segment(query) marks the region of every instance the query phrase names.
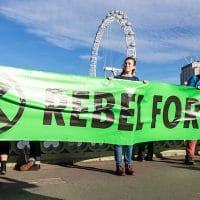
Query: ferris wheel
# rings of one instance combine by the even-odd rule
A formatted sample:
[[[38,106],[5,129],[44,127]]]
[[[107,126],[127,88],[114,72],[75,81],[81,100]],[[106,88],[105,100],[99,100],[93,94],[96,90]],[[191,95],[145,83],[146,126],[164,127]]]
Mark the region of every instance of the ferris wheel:
[[[123,31],[125,36],[126,45],[127,53],[126,51],[127,57],[130,56],[136,58],[136,46],[134,37],[134,33],[132,29],[132,25],[129,21],[127,15],[125,15],[122,11],[114,10],[107,14],[105,18],[102,21],[96,33],[91,54],[90,60],[90,64],[89,75],[91,76],[95,76],[96,78],[96,68],[98,57],[98,52],[100,43],[104,33],[105,29],[108,28],[111,23],[115,21],[120,25]],[[114,68],[109,68],[107,70],[115,71],[119,70],[120,69]]]

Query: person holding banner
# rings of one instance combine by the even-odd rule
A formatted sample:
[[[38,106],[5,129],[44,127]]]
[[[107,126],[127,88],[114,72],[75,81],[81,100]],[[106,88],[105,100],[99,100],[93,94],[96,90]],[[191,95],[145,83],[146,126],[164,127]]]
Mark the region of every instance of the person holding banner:
[[[122,165],[122,145],[116,145],[118,144],[114,145],[114,154],[116,165],[116,174],[122,176],[126,175],[124,174],[130,175],[134,175],[136,174],[132,167],[132,157],[133,145],[124,145],[124,154],[125,170],[124,167]],[[124,60],[122,72],[120,75],[113,77],[117,79],[122,79],[130,81],[139,81],[139,78],[134,75],[135,74],[136,66],[136,62],[135,58],[131,57],[128,57]],[[111,80],[112,78],[110,77],[107,79]]]
[[[19,170],[22,171],[35,170],[39,170],[40,168],[41,152],[40,142],[38,141],[30,141],[30,153],[29,158],[27,163],[20,166]]]
[[[185,161],[184,161],[186,165],[193,165],[195,164],[194,160],[195,150],[197,142],[196,140],[187,140],[186,143],[186,152]],[[195,88],[200,89],[200,75],[195,75],[191,77],[187,83],[187,86],[197,87]]]
[[[4,175],[6,174],[6,167],[8,158],[9,150],[9,142],[7,141],[1,141],[0,144],[0,151],[1,167],[1,174]]]

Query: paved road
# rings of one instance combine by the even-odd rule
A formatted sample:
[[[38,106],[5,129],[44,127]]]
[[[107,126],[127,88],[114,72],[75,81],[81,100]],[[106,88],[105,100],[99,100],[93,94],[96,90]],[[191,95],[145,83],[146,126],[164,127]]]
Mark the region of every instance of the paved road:
[[[42,167],[40,171],[23,172],[14,171],[10,167],[6,176],[0,176],[0,199],[25,200],[33,199],[34,200],[44,199],[57,200],[65,199],[70,200],[130,200],[182,200],[200,200],[200,157],[197,157],[197,164],[194,166],[185,166],[183,163],[183,157],[170,157],[172,158],[158,159],[152,162],[147,161],[141,162],[134,162],[135,169],[137,174],[136,176],[127,176],[123,177],[117,176],[113,173],[114,165],[114,161],[85,162],[78,163],[73,166],[69,166],[65,164],[56,165],[46,164],[42,164]]]

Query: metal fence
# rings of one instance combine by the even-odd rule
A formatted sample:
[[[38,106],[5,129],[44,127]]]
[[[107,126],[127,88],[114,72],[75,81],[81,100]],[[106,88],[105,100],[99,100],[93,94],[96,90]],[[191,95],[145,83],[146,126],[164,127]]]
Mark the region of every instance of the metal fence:
[[[41,151],[42,155],[41,158],[42,162],[52,163],[61,162],[72,163],[83,160],[95,158],[101,158],[107,156],[113,156],[113,145],[108,144],[88,143],[83,143],[61,142],[41,142]],[[21,142],[11,142],[9,160],[9,162],[14,163],[19,162],[23,162],[27,159],[29,152],[29,142],[19,141]],[[185,150],[185,141],[160,141],[158,142],[154,142],[154,153],[157,157],[161,157],[161,152],[171,150]],[[136,155],[138,148],[136,143],[133,149],[133,154]],[[197,153],[200,148],[200,143],[198,143],[196,149]]]

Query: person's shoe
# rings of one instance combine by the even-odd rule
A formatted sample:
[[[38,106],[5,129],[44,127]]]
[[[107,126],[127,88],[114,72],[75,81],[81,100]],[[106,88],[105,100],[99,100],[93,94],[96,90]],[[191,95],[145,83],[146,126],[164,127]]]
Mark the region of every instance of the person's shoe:
[[[147,161],[153,161],[153,157],[149,156],[146,156],[145,159]]]
[[[5,175],[6,173],[6,169],[7,161],[1,161],[1,175]]]
[[[186,156],[185,159],[184,163],[187,165],[195,165],[195,163],[192,157]]]
[[[22,165],[19,169],[21,171],[36,171],[40,169],[40,164],[35,164],[35,162],[31,161],[30,161],[27,163]]]
[[[125,171],[123,167],[119,165],[117,165],[116,168],[116,174],[120,176],[125,176]]]
[[[5,175],[6,174],[6,170],[1,170],[1,175]]]
[[[40,170],[40,164],[34,164],[33,166],[29,168],[29,171],[36,171]]]
[[[134,159],[137,161],[138,161],[142,162],[144,159],[144,157],[138,156]]]
[[[135,176],[136,174],[136,173],[133,169],[131,165],[126,165],[125,168],[125,172],[127,175],[131,175]]]
[[[27,162],[27,163],[20,166],[19,170],[22,171],[28,171],[33,165],[34,167],[34,162],[32,161],[31,161]]]

